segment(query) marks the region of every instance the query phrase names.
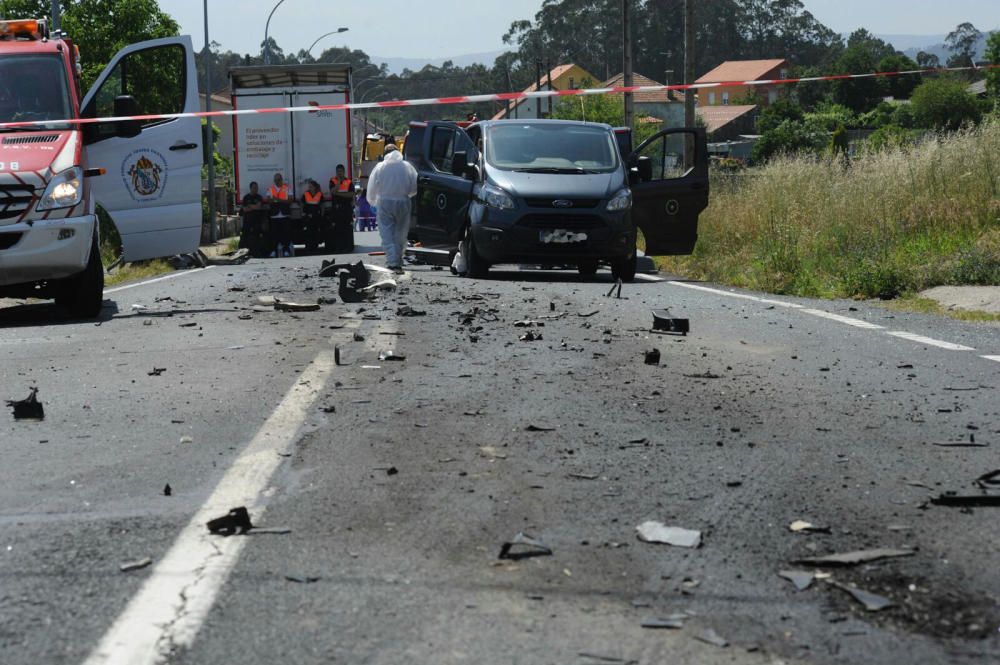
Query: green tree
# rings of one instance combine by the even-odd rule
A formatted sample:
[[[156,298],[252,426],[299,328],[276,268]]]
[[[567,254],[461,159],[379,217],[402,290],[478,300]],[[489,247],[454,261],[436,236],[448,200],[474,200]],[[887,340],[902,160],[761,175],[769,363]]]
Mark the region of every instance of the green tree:
[[[860,74],[877,72],[880,61],[896,54],[892,46],[874,36],[866,30],[860,29],[850,35],[846,49],[837,61],[835,67],[837,74]],[[857,113],[863,113],[875,107],[886,94],[884,81],[878,78],[843,79],[832,83],[833,97],[836,102],[851,109]]]
[[[754,146],[752,156],[754,161],[760,163],[779,155],[801,153],[801,152],[819,154],[827,147],[828,140],[828,133],[822,127],[808,121],[801,121],[785,120],[773,129],[763,134]]]
[[[769,132],[773,130],[784,121],[789,120],[795,122],[803,121],[804,115],[802,108],[796,102],[786,99],[779,99],[774,103],[764,108],[759,115],[757,122],[757,131],[761,133]]]
[[[971,23],[965,22],[960,24],[951,32],[947,36],[945,42],[952,55],[948,61],[948,67],[969,67],[974,65],[974,59],[978,43],[983,34]]]
[[[838,104],[826,103],[818,106],[813,112],[806,114],[805,118],[817,126],[821,126],[825,131],[834,132],[838,127],[855,128],[859,124],[857,115],[850,109]]]
[[[915,90],[911,98],[911,104],[914,117],[918,126],[923,128],[955,131],[968,122],[979,122],[981,111],[976,99],[967,89],[967,85],[964,81],[954,78],[940,78],[926,81]]]
[[[986,58],[989,63],[996,65],[1000,65],[1000,30],[991,34],[987,42]],[[995,105],[1000,104],[1000,69],[994,68],[987,71],[987,89],[994,102]]]
[[[935,69],[940,68],[941,65],[939,57],[935,54],[921,51],[917,54],[916,62],[921,69]]]
[[[883,79],[883,87],[887,94],[895,99],[908,99],[917,86],[922,82],[922,75],[910,75],[887,77]],[[918,69],[919,65],[907,56],[900,54],[895,54],[884,57],[879,63],[878,72],[891,72],[912,71]]]

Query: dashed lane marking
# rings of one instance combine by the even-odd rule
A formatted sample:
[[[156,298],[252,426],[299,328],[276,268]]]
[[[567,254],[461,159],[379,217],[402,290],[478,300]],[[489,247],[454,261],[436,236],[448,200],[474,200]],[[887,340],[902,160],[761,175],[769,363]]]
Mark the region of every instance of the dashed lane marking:
[[[208,266],[198,270],[192,269],[178,272],[164,276],[158,277],[143,281],[103,290],[104,295],[107,295],[125,290],[176,278],[192,274],[200,274],[200,272],[214,268],[216,266]]]
[[[901,331],[887,331],[887,334],[892,336],[926,345],[954,351],[975,351],[974,348],[958,344],[938,340],[912,333]]]
[[[998,362],[1000,362],[1000,355],[983,355],[982,358],[993,361]]]
[[[695,290],[702,291],[734,298],[743,299],[766,304],[795,309],[804,309],[803,305],[781,301],[728,291],[720,290],[689,283],[676,281],[668,281],[669,284]]]
[[[248,541],[245,537],[221,537],[209,535],[204,523],[238,506],[246,506],[258,521],[265,508],[265,491],[283,458],[279,455],[289,451],[312,407],[335,367],[333,353],[324,350],[307,367],[247,447],[232,464],[211,495],[181,532],[170,549],[156,565],[151,574],[87,659],[84,665],[150,665],[165,661],[173,651],[191,646],[218,593],[238,559],[241,550]]]
[[[884,330],[884,327],[870,322],[850,317],[843,316],[837,314],[815,309],[803,309],[799,311],[819,317],[835,321],[858,328],[872,330]]]

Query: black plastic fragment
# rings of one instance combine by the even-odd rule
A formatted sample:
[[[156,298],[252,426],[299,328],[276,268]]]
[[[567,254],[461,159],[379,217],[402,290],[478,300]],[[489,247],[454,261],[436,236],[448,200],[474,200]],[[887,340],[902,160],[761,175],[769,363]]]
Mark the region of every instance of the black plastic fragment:
[[[15,420],[26,420],[39,421],[44,420],[44,409],[42,403],[38,401],[37,397],[38,387],[33,387],[28,397],[23,400],[9,400],[6,402],[7,406],[12,408]]]
[[[548,556],[553,554],[552,550],[539,539],[534,538],[522,532],[519,532],[508,542],[503,543],[498,556],[499,559],[516,560],[540,556]]]
[[[224,516],[210,520],[207,524],[209,531],[213,534],[226,536],[245,533],[249,531],[253,528],[247,508],[241,506],[230,510],[228,514]]]
[[[1000,494],[991,495],[987,494],[979,495],[959,495],[952,493],[946,493],[931,499],[931,504],[952,507],[1000,507]]]
[[[686,335],[690,330],[690,326],[689,319],[672,317],[667,310],[655,310],[652,312],[653,318],[653,330],[658,331]]]
[[[661,358],[661,352],[657,349],[653,349],[645,352],[645,364],[650,365],[659,365]]]

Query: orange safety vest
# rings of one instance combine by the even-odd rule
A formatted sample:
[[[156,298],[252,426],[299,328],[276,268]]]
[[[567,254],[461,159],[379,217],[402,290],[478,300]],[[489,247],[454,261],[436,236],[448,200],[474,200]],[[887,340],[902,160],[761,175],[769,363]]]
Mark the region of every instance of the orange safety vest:
[[[270,188],[270,195],[273,200],[278,200],[287,201],[288,197],[288,189],[287,184],[283,183],[280,189],[277,188],[272,184]]]
[[[307,190],[304,195],[304,199],[307,204],[317,204],[322,201],[323,195],[321,191],[319,191],[313,194]]]
[[[348,178],[338,181],[336,177],[330,178],[330,188],[331,190],[335,189],[340,192],[348,192],[352,181]]]

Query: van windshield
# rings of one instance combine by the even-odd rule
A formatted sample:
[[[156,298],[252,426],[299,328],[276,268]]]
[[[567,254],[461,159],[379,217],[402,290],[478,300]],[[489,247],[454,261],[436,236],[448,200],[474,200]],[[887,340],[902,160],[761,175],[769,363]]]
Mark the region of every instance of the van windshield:
[[[574,174],[607,173],[615,170],[618,165],[617,148],[611,134],[607,129],[596,126],[551,123],[525,124],[513,122],[488,127],[486,146],[486,159],[491,166],[503,170],[533,173],[561,173]]]
[[[69,90],[62,62],[58,55],[32,54],[28,55],[6,55],[0,59],[0,122],[11,122],[61,120],[70,118],[72,112]],[[67,123],[52,123],[44,126],[16,128],[0,128],[0,132],[9,131],[36,131],[46,129],[69,129]]]

